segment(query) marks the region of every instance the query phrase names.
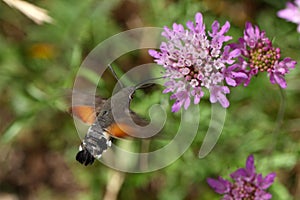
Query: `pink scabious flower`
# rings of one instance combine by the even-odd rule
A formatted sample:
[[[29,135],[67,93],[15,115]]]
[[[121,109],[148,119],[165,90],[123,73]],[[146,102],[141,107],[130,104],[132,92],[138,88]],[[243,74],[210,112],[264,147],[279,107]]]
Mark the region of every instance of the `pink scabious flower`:
[[[251,154],[247,159],[245,168],[241,168],[237,170],[230,175],[234,182],[233,183],[220,177],[218,179],[208,178],[207,181],[210,187],[214,189],[216,193],[224,195],[222,199],[223,200],[268,200],[272,198],[271,194],[266,192],[265,190],[270,187],[273,183],[276,175],[275,173],[271,173],[267,175],[267,176],[263,178],[262,174],[257,174],[254,163],[254,158]]]
[[[278,84],[282,88],[286,88],[287,84],[286,85],[285,74],[289,73],[290,69],[294,68],[297,62],[288,57],[281,59],[280,48],[273,47],[271,40],[265,35],[265,31],[261,31],[257,26],[253,26],[250,22],[247,22],[244,32],[244,36],[238,40],[238,43],[229,44],[234,50],[238,49],[242,52],[238,58],[238,62],[236,67],[243,71],[247,74],[247,79],[239,79],[238,83],[244,83],[244,87],[248,85],[252,77],[257,75],[262,72],[267,72],[268,75],[272,84]]]
[[[149,50],[149,54],[154,58],[156,63],[163,66],[166,71],[164,76],[167,80],[165,84],[166,89],[162,92],[166,93],[171,92],[171,99],[176,99],[172,107],[172,112],[178,112],[181,107],[188,108],[193,98],[193,104],[198,104],[204,93],[203,88],[207,88],[210,93],[210,103],[220,102],[223,107],[229,107],[229,102],[226,96],[230,91],[228,86],[224,85],[224,79],[231,86],[235,86],[239,84],[235,81],[244,78],[248,76],[243,72],[239,72],[239,69],[234,67],[226,71],[225,68],[234,64],[235,59],[240,53],[240,49],[231,50],[229,46],[223,47],[223,43],[233,38],[224,34],[228,32],[231,23],[227,22],[221,27],[218,21],[213,22],[211,32],[206,33],[204,21],[201,13],[195,14],[195,24],[191,21],[186,23],[188,29],[184,29],[183,25],[174,23],[172,30],[165,26],[162,35],[168,40],[160,44],[160,51],[153,50]]]
[[[286,4],[286,8],[277,12],[277,16],[281,18],[286,19],[286,20],[297,24],[298,26],[297,30],[300,34],[300,0],[295,0],[295,4],[291,3],[292,2],[287,2]]]

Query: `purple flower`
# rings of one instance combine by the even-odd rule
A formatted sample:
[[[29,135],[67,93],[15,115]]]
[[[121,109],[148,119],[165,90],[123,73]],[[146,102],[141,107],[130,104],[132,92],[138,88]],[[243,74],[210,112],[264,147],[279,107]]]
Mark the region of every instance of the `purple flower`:
[[[276,174],[272,173],[268,174],[264,179],[262,174],[257,174],[255,169],[254,162],[254,158],[251,154],[247,159],[245,168],[241,168],[237,170],[230,175],[234,182],[233,183],[220,177],[218,179],[208,178],[207,181],[210,187],[211,187],[219,194],[224,195],[222,200],[245,200],[249,199],[258,200],[268,200],[272,198],[271,194],[264,191],[273,184]]]
[[[240,77],[235,80],[239,84],[244,83],[244,87],[248,85],[252,77],[257,75],[262,72],[266,72],[270,78],[270,82],[273,84],[278,84],[282,88],[286,88],[285,74],[289,73],[289,70],[294,68],[296,64],[296,61],[288,58],[281,59],[280,48],[273,47],[272,43],[269,38],[265,37],[265,31],[261,31],[257,26],[253,26],[250,22],[247,22],[246,25],[243,38],[240,38],[237,43],[230,44],[230,47],[235,50],[240,50],[241,54],[238,58],[238,64],[234,65],[236,69],[238,69],[239,73],[243,72],[247,74],[247,78],[245,77]],[[231,70],[229,67],[227,70]]]
[[[292,2],[287,2],[286,4],[286,8],[277,12],[277,16],[281,18],[286,19],[286,20],[297,24],[298,26],[297,30],[300,34],[300,0],[295,0],[295,4],[291,3]]]
[[[229,46],[223,48],[223,43],[228,41],[233,37],[224,35],[229,31],[230,23],[226,22],[221,28],[219,22],[214,21],[212,25],[212,31],[207,33],[205,27],[201,13],[197,13],[195,17],[195,24],[190,21],[186,24],[188,29],[184,29],[183,25],[174,23],[172,30],[165,26],[162,35],[168,40],[160,44],[160,51],[153,50],[149,50],[149,54],[155,58],[155,62],[165,68],[165,78],[168,80],[165,84],[165,88],[164,93],[172,92],[171,99],[175,99],[175,103],[172,107],[172,112],[178,112],[181,107],[188,108],[192,100],[194,104],[198,104],[204,93],[203,88],[207,88],[210,93],[210,100],[213,104],[218,101],[224,107],[229,107],[229,102],[226,96],[230,91],[228,87],[223,84],[224,80],[230,83],[229,86],[235,86],[239,83],[235,80],[248,78],[246,74],[234,68],[226,71],[226,66],[231,66],[235,62],[235,58],[240,55],[240,50],[231,50]]]

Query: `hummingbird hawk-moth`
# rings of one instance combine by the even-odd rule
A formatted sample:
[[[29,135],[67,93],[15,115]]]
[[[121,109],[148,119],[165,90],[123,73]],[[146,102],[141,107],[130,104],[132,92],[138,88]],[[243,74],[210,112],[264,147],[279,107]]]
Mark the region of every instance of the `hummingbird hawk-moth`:
[[[110,146],[113,138],[122,138],[131,137],[134,135],[138,136],[139,134],[136,129],[132,128],[132,125],[127,121],[131,121],[140,126],[144,126],[148,124],[148,121],[144,119],[130,109],[130,103],[136,90],[141,88],[148,87],[148,83],[143,82],[135,86],[123,87],[109,99],[103,99],[99,97],[95,97],[95,106],[83,105],[76,105],[69,109],[71,113],[82,121],[90,125],[90,126],[79,148],[79,151],[76,156],[76,160],[82,164],[86,165],[93,164],[95,158],[99,159],[102,155]],[[116,121],[113,113],[113,109],[119,113],[118,120]],[[118,78],[110,65],[109,67],[115,77]]]

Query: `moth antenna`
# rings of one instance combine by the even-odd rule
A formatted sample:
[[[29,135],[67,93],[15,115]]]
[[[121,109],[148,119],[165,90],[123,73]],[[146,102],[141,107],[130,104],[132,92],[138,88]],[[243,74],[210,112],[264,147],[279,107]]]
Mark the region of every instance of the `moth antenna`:
[[[124,85],[123,84],[119,79],[117,75],[111,65],[109,64],[108,66],[110,70],[115,78],[119,83],[122,89],[123,87],[124,89]]]
[[[135,87],[135,89],[138,89],[145,88],[153,84],[154,83],[147,83],[147,82],[160,79],[164,78],[166,77],[161,76],[163,77],[158,77],[147,79],[143,81],[142,82],[137,84]]]

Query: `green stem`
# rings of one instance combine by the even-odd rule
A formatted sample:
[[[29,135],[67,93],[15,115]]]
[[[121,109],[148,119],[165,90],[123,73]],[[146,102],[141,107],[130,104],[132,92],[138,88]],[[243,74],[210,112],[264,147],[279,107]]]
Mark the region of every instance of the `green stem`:
[[[277,115],[276,123],[272,133],[274,140],[272,141],[274,141],[273,145],[270,146],[270,151],[275,150],[277,145],[278,135],[279,137],[279,131],[283,123],[284,115],[286,107],[286,95],[284,89],[283,89],[279,86],[278,85],[280,92],[280,106]]]

